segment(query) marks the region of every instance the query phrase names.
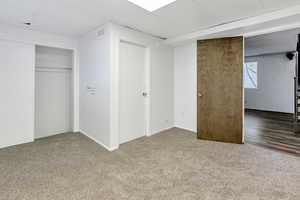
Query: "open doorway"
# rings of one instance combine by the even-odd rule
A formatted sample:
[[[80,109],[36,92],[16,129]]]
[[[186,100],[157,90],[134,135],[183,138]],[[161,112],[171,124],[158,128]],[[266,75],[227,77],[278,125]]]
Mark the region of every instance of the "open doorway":
[[[244,84],[245,124],[245,142],[269,148],[270,149],[300,156],[300,138],[298,132],[297,116],[298,112],[297,103],[297,95],[298,81],[294,78],[298,77],[297,69],[298,67],[297,62],[298,58],[297,47],[298,36],[300,29],[291,30],[252,37],[245,39],[245,54],[244,77]]]
[[[73,66],[73,50],[63,49],[37,45],[35,48],[35,55],[36,59],[35,64],[35,139],[47,137],[63,133],[73,132]]]

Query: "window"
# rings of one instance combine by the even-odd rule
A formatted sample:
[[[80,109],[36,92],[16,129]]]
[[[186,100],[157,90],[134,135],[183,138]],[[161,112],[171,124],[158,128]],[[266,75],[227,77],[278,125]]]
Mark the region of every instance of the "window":
[[[244,70],[244,88],[257,88],[257,62],[247,62],[249,63],[245,63]]]

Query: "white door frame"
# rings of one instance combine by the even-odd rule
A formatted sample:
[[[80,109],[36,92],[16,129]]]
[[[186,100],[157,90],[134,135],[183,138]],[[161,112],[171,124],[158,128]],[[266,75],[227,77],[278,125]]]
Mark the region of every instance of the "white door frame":
[[[119,85],[120,75],[119,77],[120,67],[119,61],[120,53],[120,46],[121,42],[123,42],[143,47],[145,48],[146,57],[145,62],[145,79],[146,91],[148,95],[145,101],[145,136],[151,136],[150,130],[151,100],[151,75],[150,70],[151,62],[150,47],[146,44],[139,42],[126,38],[121,38],[117,36],[116,42],[112,44],[112,51],[112,55],[116,55],[111,57],[111,61],[113,68],[111,74],[111,81],[112,85],[111,90],[112,91],[111,96],[111,121],[110,128],[111,126],[110,148],[110,152],[119,148],[120,143],[119,139],[120,135],[119,125],[120,121],[120,114],[119,109],[120,101],[119,97],[120,91]]]

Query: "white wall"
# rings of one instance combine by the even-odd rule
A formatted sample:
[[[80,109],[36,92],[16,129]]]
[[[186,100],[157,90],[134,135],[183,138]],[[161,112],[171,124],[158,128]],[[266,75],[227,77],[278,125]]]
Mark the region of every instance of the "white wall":
[[[0,89],[1,93],[0,100],[0,148],[9,146],[33,141],[34,137],[34,45],[18,43],[16,42],[5,41],[0,39]]]
[[[254,57],[250,57],[246,58],[246,62],[258,61],[258,89],[245,89],[245,107],[249,109],[255,109],[260,110],[281,112],[290,113],[294,113],[294,87],[295,65],[295,61],[289,61],[284,54],[272,55]]]
[[[0,24],[0,38],[2,39],[19,42],[45,46],[61,48],[70,49],[76,49],[77,47],[77,39],[53,34],[30,30],[30,28],[22,28]]]
[[[72,132],[72,85],[71,87],[72,80],[71,71],[64,70],[58,71],[44,71],[36,71],[35,98],[35,138],[41,138],[63,133]]]
[[[181,128],[189,130],[196,132],[197,126],[196,117],[197,119],[197,95],[196,97],[197,89],[197,46],[196,42],[182,46],[175,47],[174,60],[174,122],[175,126]]]
[[[174,49],[170,47],[166,46],[160,46],[153,47],[151,55],[151,86],[150,99],[151,103],[150,120],[150,134],[158,133],[163,130],[171,128],[174,126],[174,75]]]
[[[110,34],[108,26],[105,26],[89,33],[82,38],[79,43],[80,55],[80,129],[82,132],[110,150],[110,75]],[[104,34],[98,36],[98,31],[104,31]],[[89,87],[93,89],[88,89]]]
[[[36,53],[35,66],[41,68],[73,68],[73,60],[74,62],[73,55],[73,51],[71,50],[66,49],[49,47],[43,46],[37,46],[36,49]]]
[[[74,60],[73,81],[75,86],[73,91],[74,97],[73,105],[74,107],[74,123],[73,130],[78,132],[78,93],[77,89],[78,75],[77,39],[62,36],[34,31],[28,29],[18,28],[0,24],[0,37],[1,43],[0,48],[1,56],[5,57],[0,59],[0,76],[3,76],[0,81],[4,81],[1,85],[1,91],[6,91],[0,97],[0,105],[7,105],[1,109],[1,122],[6,122],[5,128],[0,122],[0,137],[9,137],[10,139],[4,140],[0,138],[0,148],[10,146],[16,144],[28,142],[33,140],[34,113],[34,95],[30,99],[31,94],[34,94],[34,61],[35,57],[34,52],[34,45],[40,45],[70,49],[74,50]],[[25,95],[29,95],[24,100],[27,104],[26,108],[31,110],[24,110],[24,114],[27,112],[26,118],[22,115],[23,101]],[[13,55],[13,62],[9,63],[10,59],[7,54]],[[24,128],[24,130],[20,132],[17,128],[18,126]],[[11,113],[14,117],[9,117],[4,113]],[[19,117],[23,117],[19,124]],[[32,125],[32,130],[29,134],[29,130]],[[20,67],[22,62],[25,67]],[[14,94],[15,91],[19,91],[18,93]],[[18,89],[23,88],[21,92]],[[29,64],[31,69],[29,71]],[[16,100],[18,104],[16,107]],[[8,83],[10,83],[9,88]]]

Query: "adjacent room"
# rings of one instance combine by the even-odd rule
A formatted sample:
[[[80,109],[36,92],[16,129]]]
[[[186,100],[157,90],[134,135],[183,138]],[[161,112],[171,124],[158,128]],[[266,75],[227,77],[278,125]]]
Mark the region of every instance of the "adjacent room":
[[[300,97],[299,93],[300,11],[300,0],[277,1],[271,0],[242,1],[194,0],[94,0],[87,1],[72,0],[0,0],[0,200],[142,200],[300,200]]]
[[[245,43],[245,58],[244,77],[245,99],[245,141],[254,144],[269,148],[281,152],[295,155],[299,155],[300,151],[300,142],[298,122],[299,107],[298,100],[299,80],[297,80],[299,69],[297,46],[298,41],[300,37],[300,29],[293,29],[291,30],[283,31],[246,38]]]

